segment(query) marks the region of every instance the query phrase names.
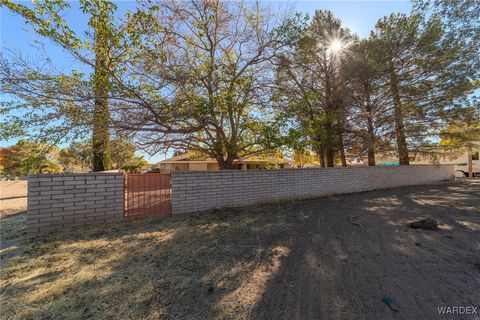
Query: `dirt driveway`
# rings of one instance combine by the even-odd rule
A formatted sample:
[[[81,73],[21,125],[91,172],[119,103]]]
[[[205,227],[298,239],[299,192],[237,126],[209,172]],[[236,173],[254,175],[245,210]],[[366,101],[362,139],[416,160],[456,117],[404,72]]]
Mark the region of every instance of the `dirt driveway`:
[[[438,314],[438,307],[480,307],[480,180],[411,187],[235,209],[228,209],[199,214],[174,216],[164,219],[149,219],[71,230],[34,239],[24,239],[25,252],[9,259],[0,274],[0,295],[2,302],[2,317],[9,319],[41,318],[46,319],[76,318],[115,319],[406,319],[459,319]],[[420,218],[435,218],[442,224],[439,231],[410,229],[407,222]],[[381,300],[388,296],[393,300],[394,312]],[[460,319],[477,319],[480,314],[465,316]]]
[[[434,186],[412,187],[335,197],[315,202],[305,202],[299,208],[305,216],[305,223],[290,236],[290,254],[285,258],[279,271],[270,282],[264,294],[255,307],[254,318],[269,319],[440,319],[437,307],[448,306],[474,306],[480,308],[480,181],[469,183],[443,184]],[[440,231],[414,230],[405,226],[408,222],[420,218],[433,218],[441,222]],[[392,297],[397,311],[390,310],[382,301],[387,296]],[[480,309],[478,315],[464,318],[480,319]]]

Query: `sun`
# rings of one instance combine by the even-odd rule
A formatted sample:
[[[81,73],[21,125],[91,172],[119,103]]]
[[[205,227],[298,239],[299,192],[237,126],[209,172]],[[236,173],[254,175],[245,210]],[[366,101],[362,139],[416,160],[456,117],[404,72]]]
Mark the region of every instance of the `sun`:
[[[330,44],[329,48],[332,52],[337,53],[335,52],[340,52],[343,48],[344,45],[343,44],[341,40],[333,40]]]

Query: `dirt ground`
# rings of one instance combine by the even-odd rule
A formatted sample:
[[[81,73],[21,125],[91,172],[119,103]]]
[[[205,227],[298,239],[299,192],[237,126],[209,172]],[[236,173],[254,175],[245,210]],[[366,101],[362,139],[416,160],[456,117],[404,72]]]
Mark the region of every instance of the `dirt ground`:
[[[21,236],[24,231],[24,227],[25,215],[27,207],[27,181],[17,180],[19,181],[0,181],[0,248],[4,248],[6,241],[14,240],[20,236]]]
[[[10,256],[7,248],[1,253],[4,260],[0,281],[3,319],[86,319],[390,319],[458,319],[458,317],[438,316],[438,306],[480,306],[480,180],[473,180],[403,188],[235,209],[226,209],[207,213],[117,223],[109,226],[85,227],[32,239],[22,238],[24,253]],[[432,231],[408,228],[407,223],[420,218],[432,218],[441,223],[439,231]],[[387,296],[393,298],[394,312],[381,300]],[[460,319],[478,319],[479,315]]]
[[[0,215],[5,215],[15,213],[26,210],[27,204],[27,181],[20,180],[16,181],[0,181]]]

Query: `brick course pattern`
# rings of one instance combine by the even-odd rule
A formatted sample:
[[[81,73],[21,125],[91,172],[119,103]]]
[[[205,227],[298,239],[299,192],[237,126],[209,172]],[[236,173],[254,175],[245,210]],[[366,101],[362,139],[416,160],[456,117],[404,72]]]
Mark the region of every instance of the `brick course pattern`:
[[[352,193],[412,185],[426,184],[453,178],[453,165],[419,165],[415,166],[361,167],[335,168],[289,169],[281,170],[244,170],[189,172],[172,172],[172,214],[186,213],[224,207],[242,206],[265,202],[294,199],[317,197],[332,194]]]
[[[48,231],[60,230],[71,226],[109,222],[123,219],[124,201],[124,178],[123,173],[106,173],[51,174],[28,175],[28,203],[26,227],[29,234],[33,234]]]

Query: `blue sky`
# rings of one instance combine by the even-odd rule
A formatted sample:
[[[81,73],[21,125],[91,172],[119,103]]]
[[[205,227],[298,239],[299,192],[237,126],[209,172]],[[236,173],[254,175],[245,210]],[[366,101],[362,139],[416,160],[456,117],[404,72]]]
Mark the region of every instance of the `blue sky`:
[[[312,14],[319,9],[332,11],[335,16],[341,19],[344,25],[363,38],[368,36],[370,31],[374,28],[376,21],[384,16],[394,12],[410,13],[411,5],[408,1],[393,0],[377,1],[343,1],[338,1],[271,1],[262,3],[271,7],[272,12],[276,9],[291,5],[297,11]],[[38,43],[43,43],[43,49],[48,57],[62,67],[79,69],[78,65],[73,61],[69,55],[49,41],[36,34],[26,25],[21,17],[14,15],[5,8],[0,8],[0,38],[2,54],[6,48],[18,51],[27,56],[34,58],[39,58]],[[71,2],[71,10],[66,14],[65,18],[74,30],[85,30],[88,18],[81,13],[76,2]],[[118,11],[121,14],[136,7],[136,1],[117,1]],[[145,156],[151,162],[156,162],[166,157],[164,154],[158,154],[152,157]],[[0,146],[7,146],[16,142],[12,141],[0,141]],[[0,94],[0,100],[7,99]]]

